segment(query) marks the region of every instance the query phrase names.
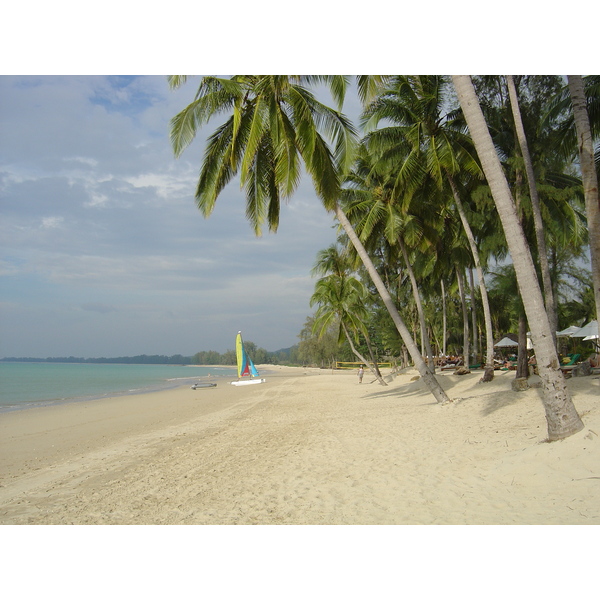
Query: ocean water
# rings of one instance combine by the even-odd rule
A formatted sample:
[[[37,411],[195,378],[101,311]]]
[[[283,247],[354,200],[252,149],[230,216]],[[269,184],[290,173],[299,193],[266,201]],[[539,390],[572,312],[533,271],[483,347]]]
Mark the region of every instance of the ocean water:
[[[179,386],[202,381],[218,381],[219,378],[232,379],[236,377],[236,367],[156,365],[41,363],[0,362],[0,412],[74,401],[171,389]]]

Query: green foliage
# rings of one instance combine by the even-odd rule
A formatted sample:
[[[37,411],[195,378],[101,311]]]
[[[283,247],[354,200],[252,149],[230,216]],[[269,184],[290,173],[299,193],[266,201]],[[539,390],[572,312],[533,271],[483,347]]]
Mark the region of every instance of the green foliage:
[[[328,210],[333,208],[339,195],[340,171],[347,171],[353,159],[356,133],[352,125],[343,114],[319,102],[306,86],[325,83],[338,103],[342,102],[348,81],[343,76],[256,75],[237,75],[227,79],[207,76],[202,78],[194,101],[171,120],[171,142],[175,153],[178,157],[192,141],[200,128],[216,116],[228,115],[225,121],[209,136],[196,192],[197,205],[206,218],[212,213],[218,196],[235,175],[239,174],[246,197],[246,215],[258,236],[261,232],[266,223],[271,231],[276,231],[279,223],[280,201],[291,197],[299,184],[302,161],[312,179],[317,193]],[[184,79],[170,77],[172,87],[180,86]]]
[[[264,226],[277,231],[281,199],[287,199],[296,191],[304,164],[325,207],[331,210],[339,200],[417,342],[422,337],[403,257],[404,252],[417,279],[427,323],[427,334],[442,349],[441,281],[445,281],[449,348],[462,346],[462,317],[454,279],[456,270],[473,268],[473,258],[454,208],[455,202],[448,186],[448,174],[455,178],[483,268],[509,260],[505,236],[447,76],[359,76],[356,80],[365,109],[361,122],[367,134],[359,147],[355,128],[340,111],[350,78],[342,76],[238,75],[228,78],[202,77],[194,101],[171,120],[171,143],[179,156],[203,126],[218,117],[220,123],[208,138],[196,193],[197,204],[204,216],[210,215],[223,188],[238,175],[246,198],[246,215],[258,235]],[[578,178],[570,101],[562,78],[555,76],[515,76],[523,121],[534,163],[553,282],[557,291],[559,322],[565,326],[595,315],[589,273],[575,269],[576,260],[586,259],[587,230],[581,185]],[[340,235],[339,246],[321,251],[312,274],[320,276],[310,305],[318,307],[299,335],[300,343],[277,356],[245,342],[255,362],[277,361],[328,366],[335,360],[353,359],[341,330],[346,325],[360,351],[364,351],[367,334],[377,353],[398,356],[404,352],[403,343],[373,285],[344,235]],[[511,186],[523,227],[535,261],[536,249],[530,197],[503,77],[487,76],[474,79],[485,116]],[[490,286],[490,301],[494,333],[515,330],[520,307],[518,291],[512,287],[510,268],[496,268],[485,277]],[[597,139],[599,126],[598,76],[587,76],[586,83],[592,127]],[[193,358],[204,364],[236,364],[233,350],[224,354],[201,352]],[[309,88],[325,85],[339,108],[335,110],[319,102]],[[483,328],[478,290],[474,298],[479,330]],[[174,76],[168,79],[173,88],[185,84],[186,76]]]
[[[237,365],[236,350],[229,349],[222,354],[212,350],[206,351],[201,351],[195,354],[193,358],[193,363],[200,365]],[[244,347],[249,356],[255,364],[272,364],[277,362],[275,354],[257,346],[254,342],[250,341],[244,340]]]
[[[338,343],[337,324],[332,324],[330,329],[321,331],[320,335],[314,333],[314,317],[308,317],[300,334],[300,342],[298,346],[298,358],[300,364],[316,366],[323,368],[330,367],[337,360],[345,360],[341,357]]]

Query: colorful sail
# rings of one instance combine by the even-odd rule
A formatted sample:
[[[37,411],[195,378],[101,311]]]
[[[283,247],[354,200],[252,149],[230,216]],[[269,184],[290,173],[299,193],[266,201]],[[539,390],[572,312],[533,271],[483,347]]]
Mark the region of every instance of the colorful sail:
[[[236,353],[237,359],[238,377],[250,376],[258,378],[259,374],[251,359],[246,352],[243,343],[241,332],[238,332],[236,339]]]

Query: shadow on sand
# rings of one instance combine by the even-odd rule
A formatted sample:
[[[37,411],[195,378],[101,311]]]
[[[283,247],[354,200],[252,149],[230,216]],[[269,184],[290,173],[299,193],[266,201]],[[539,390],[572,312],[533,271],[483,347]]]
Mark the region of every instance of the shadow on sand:
[[[474,399],[482,400],[484,404],[481,409],[481,415],[486,416],[519,402],[524,392],[516,392],[511,389],[512,377],[505,377],[505,373],[495,374],[493,381],[484,383],[480,381],[483,374],[483,370],[474,370],[465,375],[441,374],[437,373],[439,382],[446,393],[455,404],[465,402]],[[421,405],[429,406],[438,404],[421,379],[406,382],[395,386],[394,382],[397,376],[392,376],[387,382],[392,385],[387,388],[381,388],[368,394],[366,398],[385,398],[394,397],[400,399],[407,397],[417,397],[430,400]],[[461,385],[460,396],[452,394],[452,390]],[[529,388],[541,398],[541,388]],[[530,378],[530,384],[538,383],[539,379],[536,375]]]

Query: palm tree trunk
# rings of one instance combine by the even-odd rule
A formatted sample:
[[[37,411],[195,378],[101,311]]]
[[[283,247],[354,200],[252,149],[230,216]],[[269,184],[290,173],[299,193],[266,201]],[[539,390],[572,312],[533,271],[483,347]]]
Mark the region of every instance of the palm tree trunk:
[[[335,207],[336,216],[355,248],[379,293],[405,345],[413,360],[414,364],[429,390],[439,404],[451,402],[433,373],[429,370],[407,328],[396,308],[395,304],[364,247],[338,203]]]
[[[484,370],[484,374],[480,381],[487,382],[492,380],[494,376],[494,364],[493,331],[490,307],[483,271],[475,239],[467,219],[461,199],[456,185],[451,175],[447,172],[447,176],[465,233],[467,237],[478,276],[482,305],[484,313],[484,320],[486,331],[486,356]]]
[[[509,75],[506,77],[512,110],[517,136],[523,157],[527,176],[532,206],[534,225],[544,291],[545,305],[555,346],[558,321],[555,305],[547,251],[545,240],[544,228],[532,160],[529,150],[518,102],[517,92],[513,77]]]
[[[398,240],[406,266],[407,271],[410,280],[419,320],[420,324],[422,345],[423,345],[429,367],[434,374],[435,372],[435,365],[429,337],[427,331],[427,327],[421,297],[414,272],[408,256],[407,249],[401,237]]]
[[[521,312],[519,316],[518,345],[518,358],[517,363],[516,378],[528,378],[529,372],[527,349],[527,322],[525,314]]]
[[[353,343],[350,335],[345,325],[342,320],[341,325],[346,337],[352,351],[359,360],[363,363],[368,366],[370,370],[377,379],[381,385],[386,386],[388,385],[383,379],[378,369],[375,369],[373,365],[362,356],[355,347]]]
[[[406,368],[408,365],[408,355],[406,346],[403,346],[402,349],[402,362],[403,368]]]
[[[377,377],[382,378],[379,366],[374,354],[372,345],[369,336],[367,332],[365,332],[365,339],[371,360]]]
[[[463,275],[458,267],[456,271],[460,298],[462,307],[463,319],[463,357],[464,367],[468,369],[469,367],[469,325],[468,312],[464,288]]]
[[[586,103],[583,80],[581,76],[569,75],[568,81],[577,133],[579,153],[587,215],[593,286],[596,309],[596,318],[600,324],[600,200],[598,188],[598,176],[595,168],[593,143]]]
[[[446,302],[445,285],[443,280],[441,280],[442,297],[443,321],[443,349],[442,351],[444,359],[447,355],[447,345],[446,347],[447,339],[447,321],[446,306]]]
[[[500,217],[511,256],[513,261],[521,295],[530,327],[543,389],[542,400],[544,405],[550,441],[565,438],[583,429],[583,424],[576,410],[569,393],[561,370],[548,319],[530,251],[517,216],[513,199],[472,83],[470,76],[453,76],[454,85],[466,120]]]
[[[469,276],[469,280],[471,303],[471,322],[473,334],[472,337],[473,345],[472,354],[474,363],[478,363],[478,339],[477,322],[476,299],[474,285],[473,269],[468,269]]]

